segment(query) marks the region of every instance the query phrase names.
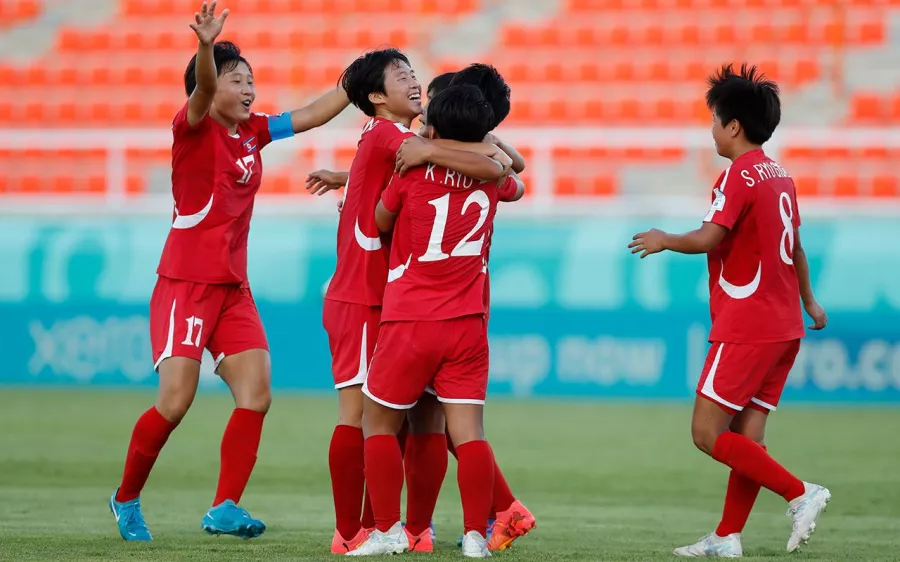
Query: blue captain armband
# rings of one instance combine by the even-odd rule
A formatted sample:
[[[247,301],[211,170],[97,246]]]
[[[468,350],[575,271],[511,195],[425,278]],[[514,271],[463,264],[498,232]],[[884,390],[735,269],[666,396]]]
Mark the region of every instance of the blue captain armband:
[[[269,131],[272,141],[280,140],[293,137],[295,135],[292,123],[290,112],[287,112],[276,115],[268,116],[268,125]]]

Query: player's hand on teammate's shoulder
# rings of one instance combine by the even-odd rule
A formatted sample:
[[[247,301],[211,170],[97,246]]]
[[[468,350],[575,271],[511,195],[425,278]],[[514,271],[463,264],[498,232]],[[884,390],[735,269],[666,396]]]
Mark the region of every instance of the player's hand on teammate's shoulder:
[[[329,191],[342,188],[346,180],[345,174],[323,169],[319,169],[307,175],[305,188],[310,194],[319,195],[323,195]]]
[[[214,0],[210,3],[204,2],[201,7],[200,12],[195,12],[194,18],[196,22],[189,25],[195,32],[200,42],[205,45],[211,45],[222,31],[225,21],[230,13],[228,9],[223,10],[217,18],[215,12],[217,2]]]
[[[430,160],[432,148],[426,140],[418,136],[412,136],[405,139],[401,144],[397,151],[395,166],[395,172],[402,176],[411,168],[424,164]]]
[[[489,157],[499,163],[503,167],[503,171],[504,175],[502,179],[504,181],[510,172],[512,168],[513,161],[511,157],[498,147],[494,153],[492,153]]]
[[[665,242],[666,232],[654,228],[654,229],[634,235],[631,243],[627,244],[633,254],[641,253],[640,258],[642,259],[652,254],[658,253],[665,249],[664,240]]]
[[[814,300],[804,304],[805,312],[813,319],[814,324],[808,327],[809,329],[818,331],[826,327],[828,320],[825,309],[816,301]]]

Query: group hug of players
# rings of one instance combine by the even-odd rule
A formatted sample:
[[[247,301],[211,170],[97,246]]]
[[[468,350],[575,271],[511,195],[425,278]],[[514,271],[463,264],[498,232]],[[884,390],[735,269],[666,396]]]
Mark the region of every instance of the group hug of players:
[[[233,43],[216,41],[229,14],[204,3],[191,25],[200,43],[184,74],[186,103],[173,120],[172,185],[175,207],[150,305],[150,332],[159,386],[157,402],[138,419],[129,444],[122,482],[108,502],[123,540],[151,541],[139,496],[165,442],[187,412],[197,391],[202,350],[210,350],[218,373],[231,390],[236,405],[222,438],[220,475],[212,506],[201,519],[205,532],[253,539],[267,527],[238,505],[255,463],[264,418],[271,402],[268,342],[247,281],[247,242],[251,213],[263,170],[260,152],[267,144],[326,124],[351,103],[368,116],[349,173],[318,170],[307,177],[308,190],[320,194],[345,185],[337,236],[337,266],[324,298],[323,323],[328,334],[340,415],[328,450],[337,524],[330,552],[355,556],[433,551],[435,538],[432,516],[451,453],[457,458],[464,524],[459,546],[466,557],[481,558],[508,547],[536,526],[534,516],[512,493],[484,436],[483,415],[488,379],[489,251],[498,202],[519,200],[525,188],[517,175],[526,166],[520,154],[491,133],[510,112],[510,89],[495,68],[480,63],[434,79],[427,92],[427,110],[423,110],[422,89],[405,54],[392,48],[364,53],[345,70],[339,87],[300,109],[271,116],[251,112],[256,95],[251,66]],[[824,328],[828,318],[814,296],[799,235],[800,217],[791,176],[761,150],[781,120],[778,87],[753,68],[724,66],[710,78],[706,101],[713,115],[712,133],[718,153],[732,162],[717,181],[708,213],[697,230],[677,235],[654,229],[635,235],[628,247],[642,258],[664,250],[708,256],[710,275],[711,345],[698,387],[691,432],[697,448],[731,468],[721,522],[715,531],[674,553],[683,556],[741,557],[741,532],[762,486],[785,498],[793,524],[786,550],[794,551],[807,542],[831,495],[826,488],[800,480],[769,456],[763,440],[767,414],[775,409],[804,333],[802,307],[814,320],[813,330]],[[407,485],[406,519],[401,523],[401,489]],[[415,119],[422,120],[418,135],[410,130]]]

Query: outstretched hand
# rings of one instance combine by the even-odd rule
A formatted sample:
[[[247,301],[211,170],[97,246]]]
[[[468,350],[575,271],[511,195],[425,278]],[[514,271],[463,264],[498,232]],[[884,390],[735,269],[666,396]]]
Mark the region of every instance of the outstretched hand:
[[[311,194],[320,196],[330,191],[338,189],[344,185],[343,178],[343,174],[323,169],[310,173],[306,179],[306,184],[305,189]]]
[[[628,248],[632,249],[631,254],[641,253],[640,258],[642,259],[652,254],[658,253],[665,249],[664,244],[664,240],[666,233],[658,229],[651,229],[651,230],[634,235],[632,242],[628,244]]]
[[[224,24],[229,14],[229,9],[224,9],[218,17],[214,16],[217,2],[214,0],[211,3],[203,2],[200,12],[195,12],[194,18],[196,22],[189,25],[195,32],[200,43],[204,45],[208,45],[213,43],[223,30]]]

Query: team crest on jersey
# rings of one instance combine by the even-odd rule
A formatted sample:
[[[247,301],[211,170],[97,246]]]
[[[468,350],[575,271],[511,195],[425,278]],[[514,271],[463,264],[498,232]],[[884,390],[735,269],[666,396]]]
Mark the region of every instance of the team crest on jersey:
[[[726,197],[724,193],[720,188],[715,188],[713,192],[715,196],[714,200],[711,206],[711,210],[720,211],[725,207]]]
[[[251,144],[255,140],[255,136],[253,136],[246,140],[243,144],[246,148],[248,152],[252,152],[253,151],[257,148],[256,144]]]

